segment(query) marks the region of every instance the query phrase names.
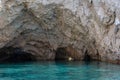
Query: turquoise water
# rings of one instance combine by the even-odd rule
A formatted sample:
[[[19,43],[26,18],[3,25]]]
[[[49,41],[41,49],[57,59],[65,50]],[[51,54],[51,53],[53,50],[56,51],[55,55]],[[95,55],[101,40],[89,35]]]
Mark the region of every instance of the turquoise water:
[[[30,63],[8,64],[0,64],[0,80],[120,80],[120,65],[110,64],[106,63],[90,62],[92,63],[76,62],[32,62]]]

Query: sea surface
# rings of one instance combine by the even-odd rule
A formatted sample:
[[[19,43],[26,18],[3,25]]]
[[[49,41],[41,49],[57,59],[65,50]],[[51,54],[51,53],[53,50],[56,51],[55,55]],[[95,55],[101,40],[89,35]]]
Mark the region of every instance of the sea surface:
[[[62,62],[58,61],[60,62],[37,62],[21,63],[12,63],[0,64],[0,80],[120,80],[120,65],[113,64],[100,62],[69,62]]]

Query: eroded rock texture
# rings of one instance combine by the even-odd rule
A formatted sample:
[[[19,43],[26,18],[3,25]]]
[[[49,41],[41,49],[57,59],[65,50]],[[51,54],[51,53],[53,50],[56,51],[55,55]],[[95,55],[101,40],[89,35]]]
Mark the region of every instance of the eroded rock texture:
[[[91,59],[104,61],[116,63],[120,63],[120,8],[119,10],[120,5],[120,1],[118,0],[2,0],[0,3],[0,46],[1,48],[8,47],[20,48],[23,52],[29,53],[35,57],[36,57],[36,60],[53,60],[57,58],[68,59],[70,57],[75,60],[84,60],[85,55],[89,56]]]

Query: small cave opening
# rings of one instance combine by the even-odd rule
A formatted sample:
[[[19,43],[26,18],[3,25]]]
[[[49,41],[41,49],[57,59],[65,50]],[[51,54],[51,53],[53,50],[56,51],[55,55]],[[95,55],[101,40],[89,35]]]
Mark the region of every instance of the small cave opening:
[[[87,49],[85,52],[83,61],[88,62],[92,61],[92,59],[90,55],[89,56]]]
[[[77,52],[73,47],[69,46],[67,47],[58,47],[56,51],[55,60],[56,61],[74,61],[78,59],[78,53]]]
[[[67,56],[67,51],[66,53],[65,47],[59,47],[61,48],[57,48],[55,57],[55,61],[66,60]]]
[[[13,63],[24,62],[28,62],[35,61],[36,60],[34,55],[33,55],[30,53],[24,51],[20,48],[8,47],[4,47],[0,49],[0,63],[5,63],[3,62],[10,63],[8,62]]]

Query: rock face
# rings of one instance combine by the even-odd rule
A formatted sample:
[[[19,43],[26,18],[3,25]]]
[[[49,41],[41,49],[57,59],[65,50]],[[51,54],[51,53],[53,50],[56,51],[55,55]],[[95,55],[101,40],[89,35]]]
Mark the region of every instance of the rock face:
[[[1,0],[0,3],[0,48],[8,47],[19,48],[23,51],[32,55],[37,59],[35,60],[52,60],[61,58],[63,59],[67,59],[70,57],[75,60],[84,60],[85,55],[89,56],[91,59],[116,63],[120,63],[120,7],[120,1],[118,0]],[[0,54],[2,54],[2,50],[1,52]]]

